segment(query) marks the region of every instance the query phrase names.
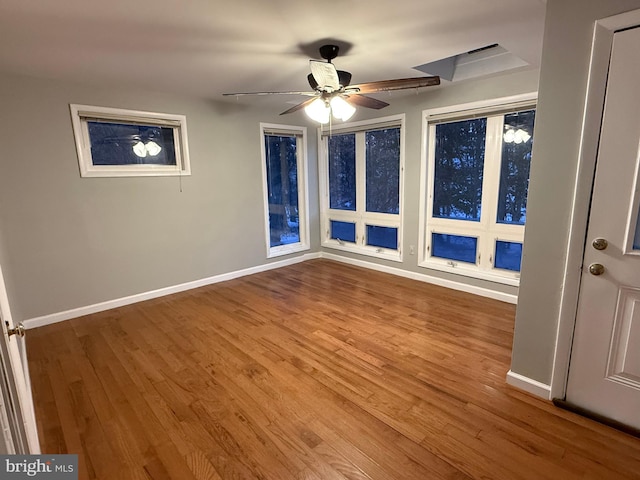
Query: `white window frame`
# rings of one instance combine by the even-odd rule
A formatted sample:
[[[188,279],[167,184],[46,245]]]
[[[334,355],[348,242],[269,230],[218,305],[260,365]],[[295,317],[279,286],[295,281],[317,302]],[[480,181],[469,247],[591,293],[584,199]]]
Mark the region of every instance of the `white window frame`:
[[[519,286],[520,272],[497,268],[493,266],[496,242],[501,241],[523,243],[525,225],[500,224],[496,222],[501,168],[502,141],[504,126],[504,115],[510,112],[527,108],[536,109],[537,91],[523,94],[441,108],[424,110],[422,118],[422,141],[419,228],[419,251],[418,266],[513,286]],[[432,217],[435,163],[435,125],[448,117],[453,121],[461,121],[476,118],[487,118],[481,216],[478,222]],[[431,256],[432,233],[437,233],[477,237],[477,256],[475,265]],[[497,158],[490,152],[498,152]]]
[[[264,123],[260,123],[260,136],[263,192],[265,223],[265,234],[267,258],[277,257],[303,251],[310,250],[310,236],[308,214],[309,209],[308,186],[307,145],[307,127]],[[297,140],[296,145],[297,160],[298,214],[300,242],[271,247],[270,235],[269,206],[267,175],[267,153],[265,149],[265,134],[275,134],[286,136],[295,136]]]
[[[186,176],[191,174],[188,149],[186,116],[182,115],[121,109],[117,108],[70,104],[71,116],[80,171],[82,177],[117,177],[150,176]],[[173,128],[176,165],[156,165],[150,164],[128,165],[94,165],[92,160],[91,149],[88,127],[88,120],[101,120],[135,124],[154,125]]]
[[[319,178],[321,221],[321,245],[325,247],[399,262],[403,261],[403,218],[405,143],[405,113],[376,119],[342,124],[338,126],[332,125],[330,133],[318,128]],[[400,127],[399,206],[399,214],[389,214],[366,211],[366,163],[364,143],[364,135],[366,131],[395,127]],[[330,208],[329,193],[328,143],[327,139],[329,134],[348,134],[356,132],[356,211],[347,211]],[[397,228],[397,250],[374,246],[366,245],[366,225]],[[331,220],[353,223],[356,225],[356,243],[346,242],[331,238]]]

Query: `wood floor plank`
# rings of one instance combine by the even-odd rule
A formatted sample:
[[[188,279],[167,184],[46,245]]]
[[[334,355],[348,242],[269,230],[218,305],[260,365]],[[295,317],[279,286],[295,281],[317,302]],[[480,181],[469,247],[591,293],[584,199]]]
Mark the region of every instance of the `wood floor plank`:
[[[189,468],[193,473],[194,477],[198,480],[223,480],[217,472],[212,464],[206,456],[201,450],[195,450],[185,456],[186,461]]]
[[[299,480],[640,479],[640,440],[566,411],[507,385],[515,310],[512,305],[402,278],[325,260],[314,260],[28,331],[29,362],[42,450],[49,453],[79,453],[81,480],[223,480],[234,479]]]

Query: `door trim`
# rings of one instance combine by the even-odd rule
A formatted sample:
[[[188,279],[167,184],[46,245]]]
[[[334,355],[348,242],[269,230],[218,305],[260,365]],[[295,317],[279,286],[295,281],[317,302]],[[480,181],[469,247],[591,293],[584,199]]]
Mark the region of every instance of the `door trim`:
[[[640,25],[640,9],[639,9],[595,21],[585,103],[583,114],[577,171],[571,212],[571,220],[564,271],[565,280],[561,298],[552,371],[550,397],[561,399],[565,398],[573,336],[576,320],[589,209],[599,143],[609,65],[614,32]]]
[[[4,338],[0,339],[3,343],[1,348],[6,355],[5,366],[9,372],[9,378],[13,378],[14,383],[7,386],[10,390],[15,388],[16,397],[14,401],[18,404],[14,407],[19,413],[17,420],[22,423],[19,427],[24,433],[21,443],[21,448],[25,449],[30,454],[37,454],[41,453],[29,376],[28,364],[22,365],[22,372],[16,374],[11,365],[13,359],[20,357],[20,364],[26,357],[21,354],[17,343],[18,339],[9,340],[7,333],[7,328],[4,324],[5,320],[12,328],[14,324],[10,309],[9,302],[1,266],[0,267],[0,308],[2,312],[2,324],[0,324],[0,333]],[[27,347],[23,345],[23,349]]]

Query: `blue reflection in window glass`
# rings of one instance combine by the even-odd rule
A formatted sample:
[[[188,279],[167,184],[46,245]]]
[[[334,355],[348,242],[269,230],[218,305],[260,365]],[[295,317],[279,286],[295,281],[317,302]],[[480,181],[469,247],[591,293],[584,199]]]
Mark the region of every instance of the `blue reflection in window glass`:
[[[165,165],[176,165],[176,160],[174,140],[174,129],[170,127],[92,121],[88,121],[88,130],[91,147],[91,154],[93,165],[136,165],[140,164]]]
[[[355,223],[346,222],[330,220],[331,232],[331,238],[334,239],[355,243],[356,239],[356,227]]]
[[[522,243],[501,241],[496,241],[495,260],[494,264],[495,268],[510,270],[519,272],[521,267],[522,247]]]
[[[397,250],[398,246],[398,233],[397,228],[367,225],[367,245],[380,247]]]
[[[432,256],[447,259],[476,264],[477,238],[457,235],[434,233],[432,235]]]

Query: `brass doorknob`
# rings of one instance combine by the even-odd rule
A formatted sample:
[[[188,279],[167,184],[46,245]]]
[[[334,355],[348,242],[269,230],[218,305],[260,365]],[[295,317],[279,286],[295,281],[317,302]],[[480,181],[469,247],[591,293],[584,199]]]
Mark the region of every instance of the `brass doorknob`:
[[[599,250],[604,250],[606,249],[608,245],[608,241],[606,239],[602,238],[597,238],[593,240],[592,245],[594,249]]]
[[[9,337],[13,335],[16,335],[20,337],[24,337],[26,332],[24,325],[21,322],[17,324],[14,328],[8,328],[9,325],[8,322],[5,322],[7,326],[7,334]]]
[[[594,275],[598,276],[603,274],[605,270],[605,268],[602,264],[596,263],[592,263],[594,264],[589,265],[589,272],[593,275]]]

